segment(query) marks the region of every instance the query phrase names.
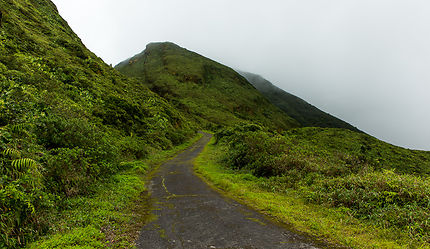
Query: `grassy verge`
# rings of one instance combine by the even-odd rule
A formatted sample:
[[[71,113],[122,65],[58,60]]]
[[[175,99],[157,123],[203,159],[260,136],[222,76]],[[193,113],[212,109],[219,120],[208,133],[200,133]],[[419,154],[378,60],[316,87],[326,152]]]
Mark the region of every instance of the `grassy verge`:
[[[50,223],[51,225],[48,235],[29,245],[27,248],[132,248],[140,230],[144,223],[151,219],[149,197],[146,191],[145,183],[151,171],[155,170],[161,163],[169,159],[195,142],[203,136],[199,134],[188,142],[169,150],[154,154],[147,159],[140,161],[127,162],[123,163],[124,170],[107,179],[92,186],[93,195],[70,199],[66,205],[65,210],[52,215]]]
[[[352,248],[429,248],[428,244],[413,244],[407,235],[394,230],[378,228],[372,225],[367,224],[349,215],[347,211],[341,208],[330,208],[319,205],[308,203],[299,197],[299,190],[286,189],[285,191],[281,192],[277,190],[269,191],[271,183],[269,179],[261,177],[257,177],[250,174],[225,168],[217,161],[223,152],[220,146],[216,146],[210,143],[195,161],[196,171],[200,175],[211,185],[220,190],[225,194],[281,222],[286,224],[294,230],[305,233],[329,243]]]

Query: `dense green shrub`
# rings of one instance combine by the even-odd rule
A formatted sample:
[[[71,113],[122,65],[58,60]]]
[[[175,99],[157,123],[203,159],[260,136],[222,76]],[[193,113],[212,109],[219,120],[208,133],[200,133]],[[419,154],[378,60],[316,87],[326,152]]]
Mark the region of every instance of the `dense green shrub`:
[[[372,172],[360,175],[352,174],[345,177],[339,177],[328,179],[320,179],[310,187],[306,197],[308,201],[335,207],[340,207],[345,211],[356,217],[366,220],[385,228],[396,227],[408,232],[412,237],[416,237],[425,241],[430,242],[430,225],[429,221],[430,213],[430,182],[428,177],[422,177],[405,174],[397,174],[393,171],[387,170],[380,172]]]
[[[27,152],[31,145],[27,142],[32,139],[29,135],[25,125],[9,125],[0,128],[0,194],[0,247],[7,245],[13,247],[26,242],[28,234],[43,230],[46,225],[43,220],[42,214],[35,213],[40,209],[48,209],[52,207],[52,195],[45,192],[42,173],[43,168],[34,160],[27,157],[36,155]]]
[[[230,136],[246,132],[264,131],[262,126],[252,123],[244,123],[246,122],[238,124],[230,127],[220,128],[215,134],[215,143],[219,143],[218,142],[225,137],[230,137]]]
[[[108,161],[101,161],[97,160],[97,157],[92,157],[91,151],[86,151],[83,149],[75,147],[76,148],[60,148],[52,150],[49,154],[45,156],[46,164],[46,168],[45,179],[47,187],[53,192],[58,194],[62,193],[67,197],[87,193],[89,187],[94,181],[108,173],[116,172],[117,166]]]
[[[130,160],[143,158],[147,155],[181,142],[195,132],[192,126],[177,110],[136,80],[125,77],[108,65],[86,48],[58,13],[53,3],[48,0],[1,0],[0,7],[3,15],[0,33],[0,124],[1,130],[0,141],[0,174],[0,247],[19,248],[46,231],[51,211],[63,208],[69,197],[91,193],[92,185],[122,169],[121,162]]]
[[[385,228],[400,229],[407,232],[414,239],[430,242],[430,183],[428,173],[430,169],[430,152],[406,150],[380,141],[365,134],[339,129],[304,128],[287,131],[284,135],[274,134],[259,130],[255,131],[249,131],[229,128],[221,131],[216,134],[220,144],[227,147],[223,163],[230,168],[248,171],[258,177],[268,177],[270,184],[264,181],[264,187],[274,191],[282,192],[292,189],[300,194],[307,201],[331,207],[339,208],[350,215]]]
[[[182,131],[170,130],[166,132],[166,138],[171,141],[173,145],[179,145],[185,142],[190,136],[190,131]]]
[[[55,115],[44,115],[36,120],[36,131],[39,143],[50,149],[60,148],[64,147],[71,148],[78,146],[88,148],[97,146],[98,141],[104,134],[95,125],[90,123],[85,118],[71,117],[62,117]]]
[[[140,137],[132,135],[133,136],[129,136],[123,137],[118,142],[118,147],[123,158],[127,160],[140,159],[144,158],[149,152],[148,152],[147,148],[149,147],[145,140]]]

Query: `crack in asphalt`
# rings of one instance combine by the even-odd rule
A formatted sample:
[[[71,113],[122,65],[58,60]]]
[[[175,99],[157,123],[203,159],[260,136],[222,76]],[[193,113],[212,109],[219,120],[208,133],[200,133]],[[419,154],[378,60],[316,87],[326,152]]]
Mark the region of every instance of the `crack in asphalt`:
[[[138,248],[154,249],[159,248],[184,248],[188,249],[203,248],[316,248],[314,243],[303,236],[289,231],[260,214],[233,200],[225,197],[213,190],[193,173],[193,161],[204,148],[211,138],[211,134],[203,133],[203,137],[187,149],[162,165],[152,179],[150,183],[151,198],[154,198],[152,212],[157,218],[144,226],[136,243]]]
[[[165,177],[163,176],[161,176],[162,180],[162,185],[165,191],[169,196],[172,195],[168,190],[165,184]]]
[[[168,195],[168,196],[164,198],[167,199],[173,198],[188,197],[198,197],[199,195],[192,194],[186,195],[179,195],[173,194],[170,192],[168,190],[165,184],[165,177],[161,176],[162,180],[162,185],[165,191]]]

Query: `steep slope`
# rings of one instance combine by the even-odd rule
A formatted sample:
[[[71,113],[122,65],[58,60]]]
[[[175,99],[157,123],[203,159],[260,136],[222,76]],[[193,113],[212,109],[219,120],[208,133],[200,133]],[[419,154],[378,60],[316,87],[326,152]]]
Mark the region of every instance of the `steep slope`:
[[[69,197],[88,193],[88,187],[102,177],[111,175],[121,169],[120,161],[142,157],[154,150],[170,147],[181,142],[193,132],[188,123],[176,109],[138,82],[127,78],[109,66],[87,49],[60,16],[54,4],[48,0],[1,0],[0,5],[0,101],[0,198],[0,248],[21,246],[38,234],[49,229],[46,216],[50,211],[63,207]]]
[[[284,91],[262,77],[258,75],[246,72],[237,71],[243,76],[256,88],[272,103],[281,109],[291,117],[298,121],[302,126],[309,127],[338,128],[343,128],[355,131],[359,131],[357,128],[340,119],[320,110],[314,106],[301,99],[298,97]]]
[[[168,100],[188,117],[194,120],[200,127],[209,128],[220,125],[230,125],[245,121],[256,122],[274,129],[285,129],[299,126],[295,120],[287,116],[279,109],[266,100],[258,91],[241,76],[233,70],[209,59],[171,43],[150,43],[143,52],[119,64],[115,68],[127,75],[137,77],[147,84],[152,90]]]

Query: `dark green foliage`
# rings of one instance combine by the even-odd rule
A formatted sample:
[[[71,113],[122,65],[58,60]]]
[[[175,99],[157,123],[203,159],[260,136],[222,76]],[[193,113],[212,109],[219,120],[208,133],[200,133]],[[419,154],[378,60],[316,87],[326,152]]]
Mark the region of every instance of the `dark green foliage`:
[[[53,3],[48,0],[1,0],[0,7],[2,15],[0,32],[0,247],[19,248],[49,230],[50,213],[59,213],[72,206],[70,200],[80,201],[83,195],[90,195],[99,183],[133,165],[132,161],[182,143],[195,133],[197,126],[213,130],[225,128],[216,134],[217,142],[228,146],[229,151],[225,159],[226,164],[236,169],[251,171],[256,176],[269,177],[273,183],[271,187],[278,190],[289,188],[299,190],[308,201],[343,208],[356,217],[373,221],[379,225],[409,229],[411,235],[428,240],[428,181],[430,153],[406,150],[384,143],[364,134],[338,129],[320,129],[310,128],[287,130],[300,124],[269,102],[244,78],[231,69],[170,43],[150,44],[144,52],[117,66],[121,71],[138,79],[127,78],[106,64],[87,49],[59,15]],[[330,126],[352,128],[326,115],[322,116],[304,104],[304,108],[294,107],[296,118],[303,124]],[[126,176],[123,181],[134,178],[139,185],[140,179]],[[91,228],[91,233],[96,233],[97,228]],[[393,218],[397,212],[399,219]],[[147,86],[158,93],[151,92]]]
[[[131,160],[137,159],[141,159],[147,156],[149,152],[148,153],[148,148],[150,147],[143,138],[134,135],[123,137],[122,138],[118,143],[118,147],[122,156],[126,159]]]
[[[387,170],[380,172],[373,172],[366,174],[355,174],[344,177],[337,177],[325,180],[318,179],[310,189],[306,196],[307,200],[311,202],[328,205],[336,207],[342,207],[344,211],[348,212],[352,215],[361,219],[367,220],[385,228],[396,227],[406,231],[411,237],[430,242],[430,225],[428,221],[430,214],[430,182],[428,177],[421,177],[404,174],[398,174],[393,171]]]
[[[168,100],[186,116],[202,128],[215,130],[217,126],[228,126],[247,121],[252,121],[276,130],[297,127],[298,123],[268,102],[260,93],[241,76],[233,70],[202,56],[171,43],[154,43],[148,45],[145,51],[119,64],[115,68],[127,75],[140,78],[142,82],[149,86],[152,90]]]
[[[39,143],[50,149],[61,148],[61,147],[72,148],[79,146],[85,148],[93,148],[97,146],[100,140],[105,134],[100,129],[100,128],[91,123],[87,120],[82,118],[67,118],[54,115],[39,117],[36,121],[36,132],[38,136]]]
[[[215,133],[215,143],[218,143],[222,138],[226,137],[230,137],[234,135],[243,133],[248,132],[267,131],[260,126],[252,123],[241,123],[236,125],[222,129],[218,130],[219,131]],[[231,141],[229,142],[232,144],[235,142]]]
[[[251,73],[238,71],[242,75],[259,91],[273,104],[278,107],[291,117],[298,121],[303,127],[343,128],[355,131],[359,131],[357,128],[333,116],[318,109],[318,108],[295,96],[282,90],[260,76]]]
[[[409,150],[398,147],[385,143],[365,134],[342,129],[328,128],[301,128],[287,131],[283,135],[269,133],[261,130],[253,131],[242,129],[229,129],[218,132],[216,136],[219,142],[227,147],[227,154],[223,160],[226,165],[234,169],[250,171],[256,176],[270,178],[271,184],[265,187],[281,192],[291,189],[299,192],[307,201],[324,205],[341,208],[350,215],[367,221],[382,227],[400,229],[408,232],[412,239],[430,242],[430,229],[428,220],[430,207],[430,152]]]
[[[52,197],[43,191],[43,179],[42,172],[43,168],[35,160],[29,157],[37,158],[37,156],[31,152],[33,147],[32,143],[33,137],[24,130],[25,125],[17,126],[4,126],[0,128],[0,148],[2,151],[0,158],[0,237],[0,246],[8,245],[15,246],[26,242],[28,234],[43,228],[42,215],[34,213],[40,208],[51,206]]]
[[[44,232],[49,224],[47,217],[52,210],[61,208],[70,196],[90,194],[89,186],[121,169],[121,161],[142,158],[160,149],[164,149],[183,142],[195,132],[182,114],[139,82],[125,77],[109,66],[87,49],[59,15],[54,4],[48,0],[1,0],[0,9],[3,14],[0,29],[0,148],[1,177],[0,182],[0,247],[20,247]]]

